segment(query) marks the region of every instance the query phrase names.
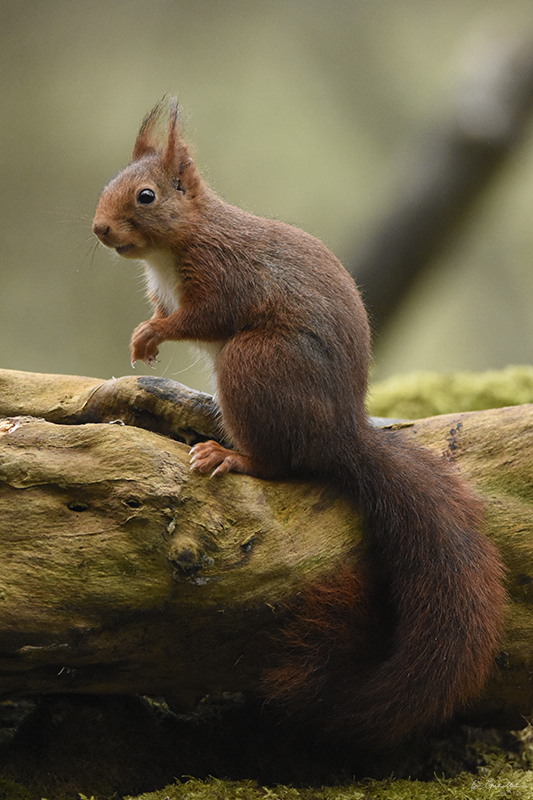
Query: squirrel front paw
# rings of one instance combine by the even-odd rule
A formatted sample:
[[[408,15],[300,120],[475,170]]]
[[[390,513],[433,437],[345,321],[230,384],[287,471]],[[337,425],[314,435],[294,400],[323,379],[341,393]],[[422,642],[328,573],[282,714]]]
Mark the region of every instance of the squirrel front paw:
[[[165,339],[152,320],[141,323],[133,332],[130,344],[131,356],[131,363],[133,367],[136,361],[142,361],[149,366],[153,365],[159,352],[158,346]]]

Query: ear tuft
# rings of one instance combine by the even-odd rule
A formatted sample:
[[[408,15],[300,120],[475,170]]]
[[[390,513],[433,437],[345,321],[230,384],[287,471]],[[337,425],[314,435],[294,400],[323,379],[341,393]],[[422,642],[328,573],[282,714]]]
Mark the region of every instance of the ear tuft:
[[[178,126],[178,103],[176,98],[169,98],[165,95],[152,109],[144,118],[139,131],[134,147],[132,157],[132,163],[147,155],[161,153],[165,147],[164,128],[167,117],[169,134],[172,129],[176,130]]]
[[[161,155],[162,164],[164,168],[168,173],[179,176],[183,159],[183,154],[186,153],[186,146],[181,137],[181,132],[178,120],[178,103],[176,97],[170,97],[167,104],[168,112],[167,134],[166,139]]]
[[[154,107],[143,120],[135,144],[132,157],[132,163],[148,155],[157,155],[160,159],[161,166],[166,173],[176,179],[180,184],[182,191],[196,191],[200,184],[200,179],[188,150],[187,145],[182,137],[179,116],[179,105],[176,98],[164,96]]]
[[[178,101],[171,97],[168,101],[168,112],[167,137],[161,155],[161,164],[166,173],[176,179],[180,185],[181,191],[188,192],[191,197],[198,191],[201,182],[192,158],[189,153],[188,147],[183,138],[180,123]]]

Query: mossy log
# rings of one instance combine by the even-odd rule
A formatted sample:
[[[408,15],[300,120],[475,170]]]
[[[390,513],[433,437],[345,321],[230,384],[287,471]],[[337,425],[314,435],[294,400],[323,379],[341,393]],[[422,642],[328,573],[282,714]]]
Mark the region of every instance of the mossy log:
[[[219,431],[218,411],[212,398],[163,378],[129,377],[109,381],[0,370],[0,565],[0,683],[4,696],[67,692],[164,694],[189,707],[202,695],[256,688],[286,601],[309,582],[332,573],[360,537],[361,518],[339,497],[321,485],[300,481],[268,482],[234,474],[213,480],[189,471],[188,446]],[[397,425],[403,435],[429,447],[455,464],[487,502],[487,534],[495,540],[508,567],[509,606],[505,636],[493,679],[468,716],[520,728],[533,709],[533,404],[493,410],[441,416]]]

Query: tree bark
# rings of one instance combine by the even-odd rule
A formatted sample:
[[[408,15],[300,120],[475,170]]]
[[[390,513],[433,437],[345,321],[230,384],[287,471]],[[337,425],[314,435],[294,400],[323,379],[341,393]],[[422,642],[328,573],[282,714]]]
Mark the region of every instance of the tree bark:
[[[0,676],[3,695],[64,692],[168,694],[187,707],[206,694],[256,689],[287,601],[309,583],[329,575],[352,554],[354,545],[361,537],[360,519],[343,499],[321,485],[300,481],[268,482],[234,474],[215,481],[188,471],[189,444],[219,431],[218,411],[212,398],[165,379],[128,377],[114,380],[32,374],[0,370],[0,513]],[[533,708],[533,613],[533,511],[533,405],[444,416],[398,424],[402,434],[452,460],[487,502],[487,533],[500,548],[509,571],[509,613],[498,668],[480,701],[469,711],[469,717],[520,727]]]

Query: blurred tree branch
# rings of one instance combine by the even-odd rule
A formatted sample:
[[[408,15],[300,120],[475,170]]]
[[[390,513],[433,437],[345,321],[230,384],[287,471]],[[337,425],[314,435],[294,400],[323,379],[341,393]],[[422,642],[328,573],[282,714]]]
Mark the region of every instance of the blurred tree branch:
[[[448,118],[434,125],[432,131],[415,144],[416,155],[412,156],[396,194],[397,199],[378,223],[374,232],[356,255],[349,267],[362,291],[373,325],[374,333],[380,333],[386,326],[420,274],[466,222],[468,213],[520,143],[533,111],[533,40],[519,42],[485,40],[482,48],[471,54],[457,92],[453,110]]]

